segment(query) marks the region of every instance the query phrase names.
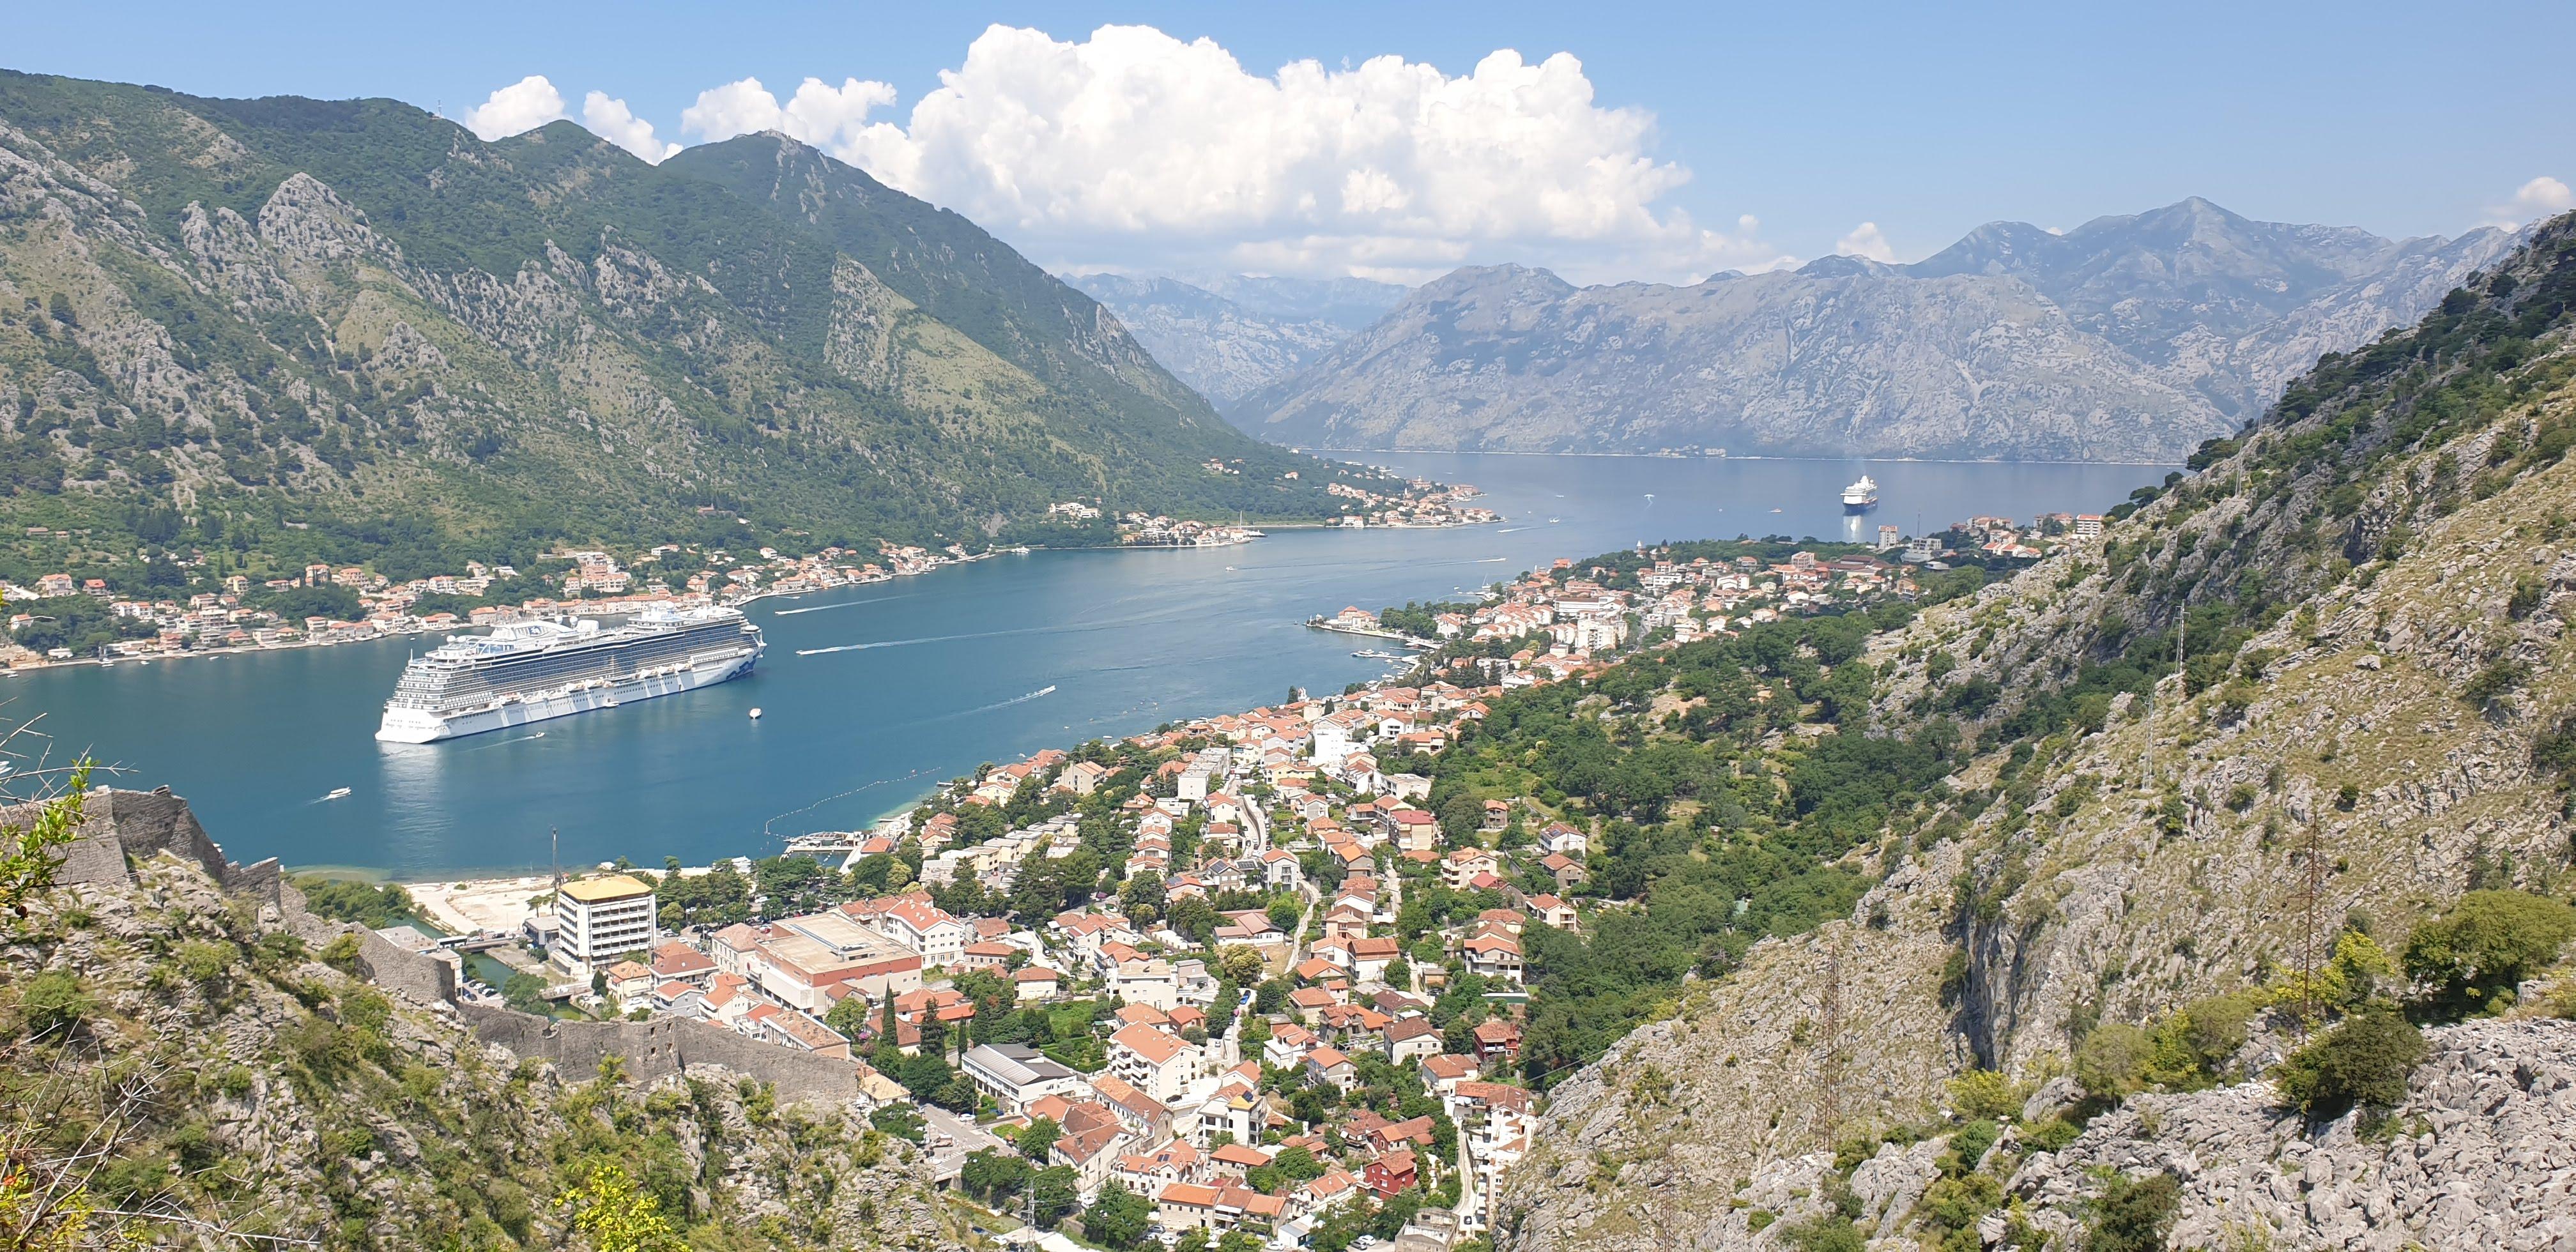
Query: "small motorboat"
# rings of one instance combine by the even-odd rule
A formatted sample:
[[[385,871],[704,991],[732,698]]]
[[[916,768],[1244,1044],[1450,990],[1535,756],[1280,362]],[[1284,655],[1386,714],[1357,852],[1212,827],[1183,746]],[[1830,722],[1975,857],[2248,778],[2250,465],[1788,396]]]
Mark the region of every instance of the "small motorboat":
[[[325,795],[325,800],[335,800],[347,797],[352,794],[352,788],[344,786],[333,789]]]
[[[757,706],[749,710],[748,715],[749,719],[754,720],[759,720],[763,715],[763,710]]]

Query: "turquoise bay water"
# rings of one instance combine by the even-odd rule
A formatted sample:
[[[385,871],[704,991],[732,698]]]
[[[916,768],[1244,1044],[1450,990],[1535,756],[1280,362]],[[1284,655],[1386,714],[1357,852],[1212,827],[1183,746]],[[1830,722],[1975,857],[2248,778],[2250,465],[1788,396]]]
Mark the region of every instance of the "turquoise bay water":
[[[1641,542],[1770,533],[1859,540],[1887,521],[1910,531],[1974,515],[2103,510],[2167,471],[2153,467],[1384,454],[1365,460],[1486,489],[1501,525],[1436,531],[1286,531],[1234,548],[1013,555],[884,584],[753,604],[770,651],[755,676],[702,691],[435,745],[379,745],[371,739],[387,692],[419,639],[31,673],[0,684],[9,717],[39,716],[56,761],[83,749],[120,768],[116,786],[167,786],[186,797],[231,857],[372,869],[414,880],[545,865],[548,827],[560,828],[565,863],[772,854],[790,834],[863,825],[939,780],[1039,749],[1277,701],[1295,684],[1322,691],[1383,673],[1381,664],[1349,656],[1366,642],[1303,628],[1307,615],[1453,595],[1562,556],[1576,558]],[[1881,510],[1847,519],[1836,493],[1865,469],[1882,483]]]

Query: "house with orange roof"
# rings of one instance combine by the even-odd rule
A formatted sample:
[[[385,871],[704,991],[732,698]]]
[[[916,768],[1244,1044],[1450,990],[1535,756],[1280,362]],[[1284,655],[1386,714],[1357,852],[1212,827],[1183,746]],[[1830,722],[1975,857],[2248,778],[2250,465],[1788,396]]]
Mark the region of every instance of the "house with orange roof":
[[[1192,1145],[1184,1140],[1172,1140],[1151,1151],[1123,1155],[1113,1168],[1113,1180],[1142,1195],[1156,1195],[1165,1187],[1173,1184],[1199,1181],[1207,1176],[1207,1159]]]
[[[1455,1089],[1460,1083],[1478,1078],[1482,1072],[1480,1061],[1472,1056],[1444,1053],[1422,1058],[1416,1066],[1426,1086],[1434,1095],[1445,1096]]]
[[[1212,1176],[1230,1178],[1240,1182],[1250,1170],[1269,1165],[1275,1153],[1237,1141],[1215,1148],[1207,1155]]]
[[[1356,1067],[1347,1055],[1330,1046],[1320,1046],[1306,1053],[1304,1064],[1309,1075],[1340,1087],[1346,1088],[1356,1083],[1358,1077]]]
[[[1171,1123],[1171,1108],[1112,1073],[1104,1072],[1090,1076],[1090,1086],[1096,1098],[1116,1114],[1131,1136],[1140,1142],[1157,1142],[1169,1135]]]
[[[1166,1102],[1180,1094],[1192,1077],[1197,1061],[1196,1048],[1173,1035],[1146,1025],[1129,1025],[1111,1034],[1107,1049],[1110,1072],[1160,1102]]]
[[[1528,898],[1526,902],[1536,920],[1557,929],[1573,932],[1579,930],[1579,913],[1570,903],[1553,894],[1542,893]]]
[[[1155,1197],[1155,1217],[1166,1232],[1175,1235],[1195,1230],[1213,1230],[1217,1224],[1217,1188],[1188,1182],[1166,1185]]]
[[[1262,1061],[1269,1066],[1283,1068],[1301,1065],[1307,1052],[1320,1043],[1320,1038],[1311,1031],[1293,1022],[1285,1022],[1271,1027],[1270,1038],[1263,1043]]]
[[[1461,945],[1461,951],[1470,971],[1490,979],[1506,981],[1515,984],[1520,983],[1523,960],[1519,944],[1509,936],[1498,933],[1486,933],[1471,939]]]
[[[1049,1151],[1049,1164],[1074,1168],[1079,1190],[1087,1202],[1106,1184],[1129,1134],[1112,1109],[1096,1101],[1067,1102],[1056,1119],[1064,1132]],[[1051,1115],[1039,1109],[1050,1107],[1043,1102],[1032,1107],[1032,1117]]]
[[[1454,890],[1465,889],[1477,875],[1498,875],[1501,861],[1491,852],[1481,848],[1460,848],[1449,853],[1442,865],[1443,883]]]

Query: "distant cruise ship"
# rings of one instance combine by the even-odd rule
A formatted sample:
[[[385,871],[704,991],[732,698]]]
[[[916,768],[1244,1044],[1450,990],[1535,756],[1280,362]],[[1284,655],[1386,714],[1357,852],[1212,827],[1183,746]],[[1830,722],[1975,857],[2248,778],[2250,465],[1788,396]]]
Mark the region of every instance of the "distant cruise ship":
[[[1851,512],[1863,512],[1877,505],[1879,498],[1877,492],[1878,486],[1872,477],[1864,475],[1860,479],[1844,488],[1841,496],[1844,507]]]
[[[604,629],[597,620],[520,622],[501,625],[486,635],[459,635],[409,662],[388,702],[376,739],[389,742],[422,743],[491,731],[708,686],[750,673],[766,647],[760,629],[730,608],[647,609],[624,625]]]

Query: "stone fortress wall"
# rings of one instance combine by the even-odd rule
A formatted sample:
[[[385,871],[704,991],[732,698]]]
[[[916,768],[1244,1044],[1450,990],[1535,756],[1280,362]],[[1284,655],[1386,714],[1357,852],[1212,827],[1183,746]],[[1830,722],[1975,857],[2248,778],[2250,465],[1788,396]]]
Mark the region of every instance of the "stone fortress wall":
[[[345,934],[357,937],[359,973],[371,983],[427,1009],[456,1016],[481,1039],[527,1059],[545,1060],[569,1076],[588,1074],[608,1055],[619,1055],[638,1081],[709,1066],[772,1084],[785,1100],[841,1101],[858,1097],[857,1068],[849,1059],[818,1056],[750,1039],[718,1026],[668,1019],[645,1022],[559,1021],[498,1006],[462,1003],[457,995],[456,968],[449,960],[403,948],[364,927],[315,916],[272,858],[246,866],[229,862],[184,801],[164,787],[148,792],[100,788],[88,793],[78,839],[66,847],[57,878],[63,885],[132,885],[131,861],[165,854],[198,866],[228,893],[257,903],[261,924],[294,933],[318,949]]]

